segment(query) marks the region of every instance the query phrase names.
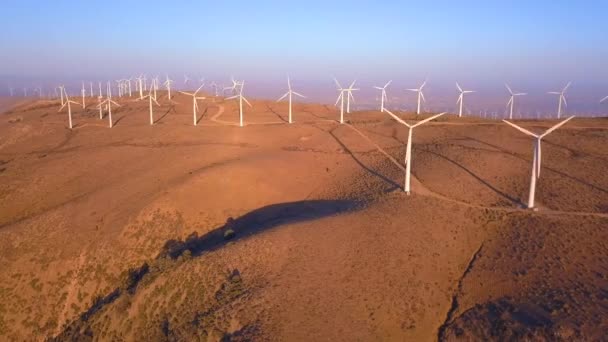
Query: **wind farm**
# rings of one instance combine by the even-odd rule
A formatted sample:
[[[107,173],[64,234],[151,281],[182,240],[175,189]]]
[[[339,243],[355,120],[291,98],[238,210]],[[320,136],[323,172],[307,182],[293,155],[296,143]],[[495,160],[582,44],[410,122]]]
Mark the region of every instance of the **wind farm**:
[[[385,4],[383,9],[353,2],[346,12],[342,3],[272,6],[261,4],[172,4],[151,2],[145,7],[111,1],[103,4],[40,4],[36,11],[21,2],[5,6],[13,18],[32,18],[6,22],[8,37],[0,37],[10,58],[0,56],[0,324],[0,341],[501,341],[506,340],[587,341],[602,340],[608,328],[606,261],[608,257],[608,97],[603,62],[608,58],[585,23],[593,16],[601,27],[608,27],[587,4],[549,4],[554,18],[565,18],[556,11],[566,5],[573,29],[567,37],[577,49],[546,48],[563,37],[545,17],[548,9],[525,4],[530,19],[494,3],[474,14],[456,5],[442,5],[449,14],[464,20],[457,27],[439,18],[438,5]],[[90,26],[81,14],[116,8],[108,21],[118,24],[114,28]],[[46,16],[70,18],[36,31],[22,30],[23,20],[36,29]],[[77,26],[84,38],[57,39]],[[527,32],[541,21],[547,27],[542,36]],[[493,24],[479,34],[478,25],[491,19]],[[496,28],[509,18],[508,35]],[[422,18],[402,16],[413,11]]]

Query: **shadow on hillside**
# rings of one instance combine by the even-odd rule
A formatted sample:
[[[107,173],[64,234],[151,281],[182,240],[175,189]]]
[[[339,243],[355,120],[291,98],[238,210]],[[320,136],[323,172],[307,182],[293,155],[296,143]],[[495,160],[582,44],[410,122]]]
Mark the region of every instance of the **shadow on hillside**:
[[[519,207],[525,207],[525,205],[519,200],[515,198],[500,190],[463,165],[452,159],[444,155],[437,152],[432,151],[428,149],[421,149],[421,151],[434,155],[452,164],[461,169],[498,195],[516,205]]]
[[[235,241],[264,231],[280,225],[317,219],[357,208],[361,203],[345,200],[312,200],[269,205],[255,210],[235,219],[229,218],[225,225],[199,237],[195,234],[188,237],[185,241],[171,240],[167,241],[158,257],[176,259],[186,251],[190,252],[193,257],[221,247],[229,241]]]
[[[546,164],[543,164],[542,168],[548,170],[571,180],[579,183],[595,190],[608,194],[608,190],[582,179],[575,177],[551,167],[546,166]],[[489,146],[496,149],[500,152],[529,163],[532,160],[522,157],[514,152],[512,152],[501,147],[478,139],[471,137],[466,137],[479,143]],[[575,155],[586,155],[582,152],[574,152],[570,151]],[[547,141],[544,141],[544,143],[549,145],[560,146],[555,144],[550,143]]]
[[[68,324],[59,335],[48,340],[53,341],[77,340],[93,338],[93,332],[87,322],[98,312],[124,295],[133,295],[137,290],[138,285],[146,278],[151,279],[156,275],[170,268],[174,267],[188,258],[179,258],[186,253],[193,257],[221,248],[228,244],[285,224],[313,220],[348,211],[356,210],[362,207],[365,203],[349,200],[309,200],[303,201],[275,204],[262,207],[241,216],[235,219],[229,218],[225,224],[201,236],[193,233],[185,240],[168,240],[155,260],[144,263],[141,267],[129,270],[126,277],[119,286],[105,296],[94,299],[92,305],[76,319]]]
[[[337,127],[327,131],[334,139],[344,150],[348,154],[349,154],[356,163],[366,171],[371,174],[381,179],[392,186],[389,189],[385,190],[386,194],[400,188],[400,185],[395,182],[377,171],[370,168],[361,162],[351,150],[337,137],[334,131]]]

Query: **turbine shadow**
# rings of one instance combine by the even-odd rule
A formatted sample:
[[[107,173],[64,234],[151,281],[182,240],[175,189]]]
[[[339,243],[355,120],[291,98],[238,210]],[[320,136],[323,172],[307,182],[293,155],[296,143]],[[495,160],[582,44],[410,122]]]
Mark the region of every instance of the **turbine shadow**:
[[[467,168],[463,165],[448,157],[437,152],[432,151],[427,149],[420,149],[420,150],[431,154],[451,163],[464,171],[481,183],[505,199],[520,207],[526,206],[520,200],[510,196],[506,193],[500,190]]]
[[[349,148],[335,135],[334,130],[339,127],[339,126],[332,129],[328,132],[334,139],[351,157],[359,166],[369,173],[381,179],[392,186],[392,187],[384,191],[388,193],[400,188],[400,185],[395,182],[387,177],[372,169],[367,166],[361,162]]]
[[[225,225],[199,237],[195,234],[188,237],[185,241],[173,240],[167,241],[158,257],[175,259],[188,250],[194,257],[202,254],[222,247],[230,241],[237,241],[284,224],[313,220],[362,207],[363,203],[349,200],[308,200],[303,201],[283,203],[270,205],[257,209],[235,219],[229,218]],[[233,230],[235,238],[229,238],[225,235],[228,230]]]
[[[267,104],[267,108],[270,112],[274,114],[282,121],[286,123],[288,123],[288,120],[284,119],[280,114],[273,109],[272,110],[271,106]]]
[[[80,329],[91,317],[108,305],[114,302],[123,295],[131,295],[135,293],[142,279],[154,277],[168,268],[178,266],[184,258],[178,258],[188,251],[193,258],[223,247],[228,244],[288,223],[303,222],[330,216],[341,213],[360,209],[364,206],[363,202],[344,200],[306,200],[302,201],[276,204],[261,207],[235,219],[229,218],[225,224],[201,236],[194,233],[184,240],[171,240],[167,241],[156,259],[144,264],[138,268],[130,269],[127,277],[121,285],[104,296],[97,297],[89,308],[73,321],[66,325],[59,335],[50,340],[66,340],[68,336],[79,335]],[[230,230],[232,231],[231,235],[225,235]]]
[[[114,127],[116,125],[126,117],[126,115],[124,115],[122,116],[116,120],[113,124]]]
[[[547,166],[543,164],[543,170],[548,170],[569,179],[591,188],[604,193],[608,194],[608,190],[605,189],[573,176],[567,174],[563,172]],[[513,152],[507,150],[499,146],[476,139],[475,138],[467,137],[472,140],[491,147],[497,150],[496,152],[507,154],[513,157],[529,163],[532,161],[524,158]],[[547,143],[547,141],[543,141],[543,143]]]

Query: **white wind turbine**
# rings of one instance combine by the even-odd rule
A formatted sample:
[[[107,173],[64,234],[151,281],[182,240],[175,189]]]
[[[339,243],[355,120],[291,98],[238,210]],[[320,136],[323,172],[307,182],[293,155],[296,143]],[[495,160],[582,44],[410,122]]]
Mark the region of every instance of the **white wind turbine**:
[[[398,122],[404,125],[409,128],[408,135],[408,139],[406,147],[405,161],[406,165],[405,179],[404,190],[409,196],[410,193],[410,179],[412,158],[411,153],[412,145],[413,129],[424,124],[441,116],[446,112],[435,115],[411,125],[406,122],[388,110],[385,109],[385,112],[391,116]]]
[[[229,90],[232,95],[235,95],[238,91],[239,87],[242,86],[240,82],[237,81],[233,78],[231,78],[232,86],[224,88],[224,91]]]
[[[546,136],[560,127],[566,123],[575,117],[573,115],[550,128],[542,134],[536,134],[517,125],[508,121],[504,120],[503,121],[511,126],[527,135],[532,136],[535,140],[533,155],[532,169],[528,203],[528,208],[534,208],[535,195],[536,183],[536,179],[540,177],[542,156],[541,149],[541,140]]]
[[[458,96],[457,104],[459,104],[459,117],[462,117],[464,104],[464,95],[469,93],[473,93],[476,91],[467,90],[463,90],[458,83],[457,81],[456,84],[456,85],[460,93],[459,98]]]
[[[561,92],[547,92],[550,94],[559,95],[558,112],[557,119],[561,118],[562,110],[562,104],[567,107],[567,102],[565,96],[566,91],[567,91],[571,84],[571,82],[569,82],[562,90]]]
[[[341,86],[338,81],[334,78],[335,83],[336,82],[338,89],[336,89],[340,92],[335,104],[336,105],[339,103],[337,102],[341,102],[340,107],[340,123],[343,124],[344,122],[344,95],[345,91]]]
[[[144,79],[141,75],[140,77],[137,77],[136,79],[138,82],[138,88],[140,95],[140,100],[144,99],[143,92],[143,83]]]
[[[100,101],[98,107],[100,111],[100,120],[103,116],[102,108],[104,104],[106,105],[108,109],[109,127],[111,128],[113,127],[112,112],[112,104],[117,105],[115,106],[120,106],[119,104],[112,100],[111,95],[104,100],[105,101]],[[98,98],[101,100],[102,97]]]
[[[392,82],[392,79],[383,86],[384,87],[374,86],[375,89],[381,90],[381,104],[380,111],[383,112],[385,111],[384,104],[385,106],[385,101],[389,100],[388,99],[386,93],[386,89]]]
[[[61,107],[58,112],[60,112],[63,108],[67,106],[68,110],[68,114],[69,128],[72,129],[73,127],[72,118],[71,105],[72,103],[77,105],[81,105],[79,103],[74,101],[70,100],[66,91],[65,92],[65,88],[62,88],[62,90],[65,94],[65,101],[63,105]]]
[[[174,81],[170,79],[168,75],[166,75],[166,80],[163,84],[166,88],[168,92],[168,96],[170,102],[171,100],[171,86],[174,82]]]
[[[340,93],[335,104],[336,106],[338,102],[341,102],[341,118],[340,123],[344,123],[343,117],[344,111],[344,101],[346,101],[346,113],[350,113],[350,103],[351,97],[354,102],[354,96],[352,95],[352,91],[356,91],[360,89],[353,88],[356,81],[355,79],[348,88],[343,88],[338,81],[334,77],[334,80],[337,86],[337,90],[341,92]]]
[[[86,108],[86,107],[85,99],[86,95],[85,85],[83,81],[82,84],[81,92],[82,98],[82,105],[83,109]]]
[[[61,101],[61,106],[63,107],[65,103],[64,98],[65,86],[61,85],[58,87],[60,91]]]
[[[238,95],[233,96],[226,99],[227,100],[238,98],[239,100],[239,109],[240,123],[240,127],[243,127],[243,101],[247,103],[251,108],[252,106],[249,102],[243,95],[243,90],[245,82],[246,81],[238,82],[237,82],[233,80],[234,85],[236,90],[236,86],[240,86],[239,93]]]
[[[292,90],[291,85],[290,79],[289,76],[287,80],[288,82],[288,92],[283,95],[282,97],[277,100],[277,102],[279,102],[285,98],[288,97],[289,103],[289,122],[291,125],[292,121],[292,99],[293,95],[299,96],[300,97],[304,98],[306,97]]]
[[[193,93],[191,93],[180,91],[183,94],[190,96],[192,96],[193,100],[193,122],[194,126],[197,126],[197,113],[198,105],[197,100],[202,100],[207,98],[205,97],[197,97],[197,93],[203,88],[203,84]]]
[[[426,79],[419,88],[415,89],[407,89],[408,91],[412,91],[417,93],[417,114],[421,114],[421,109],[422,101],[426,102],[423,92],[423,88],[424,88],[427,82]]]
[[[528,94],[526,93],[514,93],[508,84],[505,84],[505,85],[511,96],[510,95],[510,100],[508,101],[507,106],[510,106],[509,119],[513,119],[513,115],[514,107],[515,97],[520,96],[524,96]]]
[[[149,109],[150,125],[153,125],[154,123],[153,108],[153,102],[158,106],[160,106],[156,99],[153,95],[152,93],[152,89],[151,86],[148,92],[148,95],[144,96],[142,99],[148,98],[149,100]]]

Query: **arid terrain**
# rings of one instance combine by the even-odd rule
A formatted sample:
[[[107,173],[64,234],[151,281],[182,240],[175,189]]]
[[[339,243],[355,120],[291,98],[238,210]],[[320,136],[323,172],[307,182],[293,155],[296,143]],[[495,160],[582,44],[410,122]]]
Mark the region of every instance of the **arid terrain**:
[[[379,111],[347,113],[348,124],[338,124],[339,110],[328,105],[294,104],[295,124],[287,124],[287,103],[252,100],[253,108],[245,107],[246,127],[238,128],[238,102],[209,97],[201,102],[198,126],[192,124],[192,99],[178,94],[173,105],[161,91],[153,127],[149,124],[148,102],[114,98],[122,105],[113,109],[114,128],[109,129],[107,112],[100,121],[95,99],[89,98],[87,110],[73,105],[74,130],[67,129],[67,111],[58,112],[59,101],[1,99],[0,113],[0,341],[55,341],[303,341],[602,340],[608,328],[608,119],[574,119],[543,140],[543,165],[536,196],[538,211],[524,209],[528,194],[532,153],[532,139],[501,122],[445,116],[413,131],[412,195],[403,193],[406,128]],[[521,126],[539,132],[553,125],[555,121],[517,121]],[[395,113],[406,120],[417,120],[412,113]]]

